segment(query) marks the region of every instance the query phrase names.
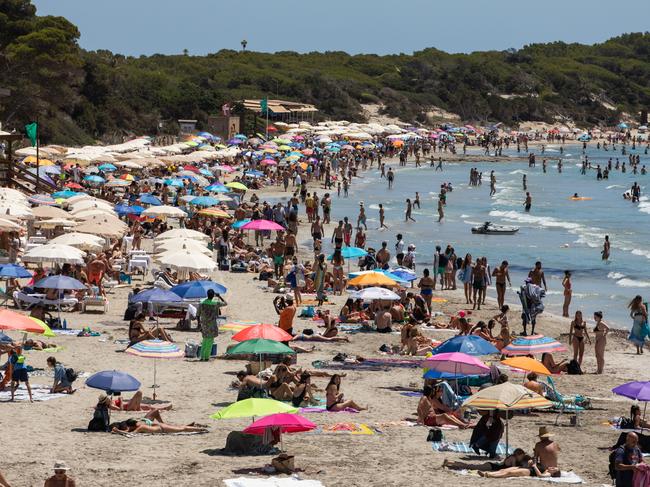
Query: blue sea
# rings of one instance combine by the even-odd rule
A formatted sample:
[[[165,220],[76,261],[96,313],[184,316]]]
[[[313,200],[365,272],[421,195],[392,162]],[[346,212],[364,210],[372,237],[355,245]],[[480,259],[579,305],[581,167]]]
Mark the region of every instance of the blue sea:
[[[396,171],[395,187],[388,191],[386,179],[380,179],[378,170],[367,171],[354,181],[349,198],[333,196],[333,221],[348,216],[355,224],[360,200],[366,204],[368,219],[368,244],[377,248],[384,239],[392,251],[396,233],[403,233],[405,242],[417,245],[417,268],[431,267],[435,246],[451,244],[459,257],[469,253],[474,257],[485,256],[492,267],[504,260],[509,260],[513,287],[508,290],[507,301],[519,302],[515,292],[536,260],[542,260],[549,289],[545,302],[548,311],[560,313],[563,299],[561,283],[564,270],[572,270],[574,294],[570,312],[580,309],[590,318],[595,310],[603,310],[607,322],[619,327],[630,327],[626,305],[637,293],[650,298],[650,200],[643,195],[639,204],[624,200],[622,194],[637,180],[644,195],[650,175],[633,175],[629,169],[626,174],[613,170],[607,180],[597,181],[595,169],[580,175],[581,145],[565,145],[563,155],[559,145],[548,145],[543,156],[538,148],[530,148],[537,154],[537,167],[529,168],[527,162],[489,162],[489,156],[484,163],[445,163],[443,173],[428,166],[416,168],[411,160],[406,168],[393,167]],[[493,236],[473,235],[469,229],[486,221],[520,227],[518,234],[511,236]],[[627,163],[628,157],[620,152],[598,150],[592,142],[585,152],[593,164],[605,165],[610,157]],[[451,182],[455,190],[448,194],[443,223],[437,223],[437,196],[442,182]],[[417,223],[404,223],[405,199],[414,197],[415,191],[419,191],[423,208],[412,211]],[[522,179],[524,173],[533,199],[532,212],[524,213]],[[473,166],[483,173],[483,185],[476,187],[469,187],[469,170]],[[612,247],[610,261],[602,261],[600,252],[605,235],[609,235]],[[388,230],[378,231],[378,203],[385,205]],[[495,169],[497,194],[490,198],[489,172]],[[568,199],[575,193],[593,199],[589,201],[572,201]],[[641,164],[650,163],[650,158],[640,149]],[[561,156],[563,161],[562,174],[557,171],[557,159]],[[542,172],[542,158],[548,160],[547,173]],[[496,295],[492,287],[488,295]]]

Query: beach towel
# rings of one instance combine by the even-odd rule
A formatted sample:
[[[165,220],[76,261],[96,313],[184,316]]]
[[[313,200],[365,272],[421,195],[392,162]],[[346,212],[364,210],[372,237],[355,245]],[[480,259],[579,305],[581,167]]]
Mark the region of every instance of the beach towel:
[[[260,324],[259,322],[253,321],[233,321],[219,326],[219,331],[227,331],[238,332],[248,327]]]
[[[55,393],[54,394],[50,393],[50,387],[39,385],[31,385],[32,395],[34,402],[40,402],[69,396],[69,394]],[[29,402],[29,397],[28,392],[25,386],[21,385],[15,392],[15,402]],[[9,402],[11,399],[11,393],[9,387],[5,390],[0,392],[0,402]]]
[[[432,447],[434,451],[445,452],[451,452],[469,454],[475,454],[474,450],[470,447],[469,443],[457,442],[432,442]],[[496,451],[497,455],[504,456],[511,454],[515,449],[509,446],[507,454],[506,452],[506,447],[504,443],[499,443]]]
[[[346,422],[344,423],[337,423],[321,426],[312,431],[313,434],[339,434],[362,435],[366,435],[383,434],[383,431],[377,427],[362,423],[354,423]]]
[[[345,410],[337,411],[328,411],[325,404],[321,405],[311,406],[300,408],[299,412],[304,414],[307,413],[358,413],[358,411],[354,409],[348,408],[343,409]]]
[[[285,478],[276,477],[264,478],[257,478],[242,477],[231,479],[226,479],[222,482],[228,487],[325,487],[319,480],[300,479],[297,475]]]
[[[210,433],[207,431],[203,432],[187,432],[165,433],[118,433],[122,436],[128,438],[154,436],[158,437],[163,436],[181,436],[200,435]]]
[[[422,396],[422,392],[420,391],[405,391],[399,393],[400,395],[408,397],[420,397]]]
[[[555,483],[576,484],[580,484],[584,483],[583,479],[576,474],[572,471],[562,471],[562,472],[560,477],[519,477],[516,479],[523,480],[533,480],[549,482]],[[461,470],[450,470],[458,475],[464,476],[471,475],[475,475],[475,471]],[[509,479],[503,479],[506,480],[511,480]]]
[[[315,361],[311,363],[313,367],[321,369],[325,368],[339,370],[356,370],[360,369],[367,370],[384,370],[388,368],[421,368],[424,364],[424,358],[420,359],[410,358],[389,358],[382,357],[378,358],[370,358],[360,362],[347,362],[325,361]]]
[[[63,335],[76,336],[83,330],[79,329],[52,329],[53,332],[58,335]]]

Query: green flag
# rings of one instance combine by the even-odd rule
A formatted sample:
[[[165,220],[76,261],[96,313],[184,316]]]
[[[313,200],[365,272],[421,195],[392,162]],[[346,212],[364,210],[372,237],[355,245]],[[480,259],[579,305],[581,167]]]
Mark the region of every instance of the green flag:
[[[37,142],[38,132],[38,125],[36,122],[32,122],[32,123],[25,125],[25,130],[26,134],[30,141],[32,146],[36,146]]]
[[[260,105],[262,114],[263,113],[268,113],[268,99],[265,98],[265,99],[260,100]]]

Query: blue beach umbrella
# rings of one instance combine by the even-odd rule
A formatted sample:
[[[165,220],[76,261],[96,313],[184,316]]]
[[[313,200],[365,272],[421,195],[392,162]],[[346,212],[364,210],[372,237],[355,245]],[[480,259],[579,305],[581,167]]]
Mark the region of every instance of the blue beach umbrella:
[[[106,370],[94,374],[86,380],[86,385],[92,388],[98,389],[106,391],[116,392],[137,391],[141,387],[141,383],[136,378],[125,372],[113,370]]]
[[[475,376],[470,376],[463,374],[458,374],[447,372],[442,372],[435,370],[429,369],[423,374],[423,378],[428,379],[459,379],[469,377],[473,377]]]
[[[102,184],[106,181],[103,177],[95,175],[89,175],[84,177],[84,181],[91,183],[98,184]]]
[[[357,258],[365,256],[368,252],[363,249],[355,247],[344,247],[341,251],[342,256],[346,259],[353,258]],[[328,257],[328,260],[332,260],[333,254]]]
[[[0,266],[0,277],[13,278],[28,278],[32,277],[32,273],[22,266],[15,264],[8,264]]]
[[[404,281],[409,282],[416,280],[419,277],[415,273],[407,269],[402,269],[398,268],[396,269],[392,269],[389,271],[392,276],[396,276]]]
[[[180,179],[166,179],[164,183],[165,185],[175,187],[184,187],[184,184],[182,180]]]
[[[56,199],[67,199],[73,197],[73,196],[82,195],[86,194],[87,193],[80,192],[76,192],[68,189],[68,190],[59,191],[51,194],[51,196]]]
[[[210,185],[205,188],[207,191],[217,193],[227,193],[231,191],[225,186],[225,185],[217,183]]]
[[[101,171],[108,172],[112,172],[117,170],[117,168],[115,165],[108,163],[107,163],[100,165],[99,168]]]
[[[154,206],[161,206],[162,204],[161,200],[155,196],[148,193],[144,193],[140,195],[139,200],[142,204],[146,204]]]
[[[240,220],[235,222],[230,226],[235,229],[239,229],[243,226],[251,221],[251,219],[243,219],[245,220]]]
[[[171,291],[184,299],[206,298],[208,289],[212,289],[216,294],[224,294],[227,292],[227,288],[220,284],[210,281],[203,280],[205,281],[191,281],[177,285],[171,288]]]
[[[161,302],[179,302],[183,300],[175,293],[168,290],[153,288],[142,291],[136,295],[132,298],[132,302],[154,303]]]
[[[501,353],[496,347],[486,340],[476,335],[469,335],[465,336],[456,336],[447,340],[434,349],[432,353],[435,354],[444,353],[459,352],[474,356],[488,355]]]
[[[209,196],[200,196],[193,199],[189,202],[190,205],[207,207],[216,206],[221,202],[217,199]]]
[[[137,205],[131,206],[123,204],[119,204],[114,207],[116,213],[121,216],[130,214],[139,215],[145,210],[145,208]]]
[[[51,289],[62,290],[77,290],[86,289],[85,285],[76,279],[62,275],[54,275],[42,279],[34,284],[35,288]]]

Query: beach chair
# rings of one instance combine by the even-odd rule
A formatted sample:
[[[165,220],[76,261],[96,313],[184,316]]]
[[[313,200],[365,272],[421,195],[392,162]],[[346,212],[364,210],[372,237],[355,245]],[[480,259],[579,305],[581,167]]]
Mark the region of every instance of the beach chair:
[[[102,296],[95,295],[97,296],[85,296],[82,300],[81,305],[81,309],[82,313],[86,312],[88,307],[93,307],[91,306],[99,307],[103,308],[104,313],[108,312],[109,308],[109,303],[108,299]]]
[[[558,413],[556,417],[555,425],[557,426],[561,415],[567,413],[575,416],[575,425],[579,427],[580,425],[580,413],[584,412],[585,408],[576,404],[580,401],[584,400],[584,396],[575,395],[571,396],[563,395],[558,391],[552,378],[550,375],[547,379],[546,390],[547,392],[546,397],[553,403],[553,407]]]

